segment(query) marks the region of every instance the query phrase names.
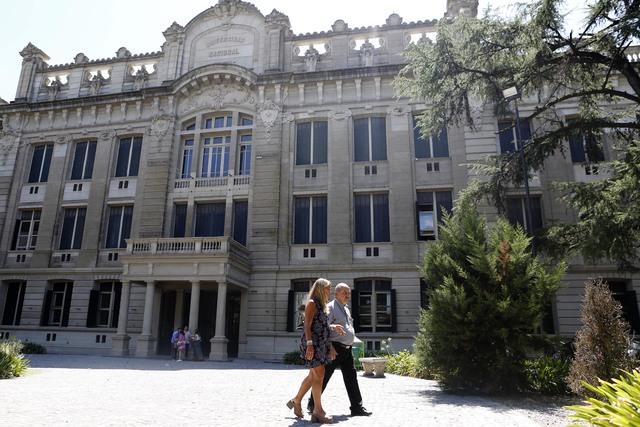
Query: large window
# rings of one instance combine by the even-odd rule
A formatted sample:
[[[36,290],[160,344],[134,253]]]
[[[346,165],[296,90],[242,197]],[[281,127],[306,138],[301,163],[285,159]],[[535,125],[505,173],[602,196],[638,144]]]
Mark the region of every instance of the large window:
[[[251,142],[252,142],[252,134],[244,134],[240,136],[240,147],[239,162],[238,175],[250,175],[251,170],[252,148]]]
[[[109,219],[105,247],[108,248],[126,248],[126,239],[130,238],[132,216],[133,212],[133,206],[110,206]]]
[[[219,177],[228,176],[230,145],[231,136],[224,136],[206,137],[203,141],[203,147],[201,177]]]
[[[36,246],[40,220],[41,212],[40,210],[24,210],[20,212],[20,219],[17,221],[14,240],[12,247],[13,250],[34,250]]]
[[[183,145],[183,150],[181,172],[181,178],[186,179],[191,178],[192,171],[193,165],[194,143],[194,139],[185,139]]]
[[[326,121],[316,121],[314,122],[305,122],[297,124],[296,150],[296,164],[300,165],[323,164],[327,163],[327,131],[328,127]]]
[[[174,210],[174,218],[173,237],[186,237],[186,229],[187,207],[187,203],[182,203],[180,204],[176,204]]]
[[[449,157],[448,136],[446,127],[437,135],[432,135],[426,138],[421,135],[421,131],[418,125],[418,118],[414,117],[414,128],[413,132],[415,152],[415,157],[420,159],[425,158],[430,158]]]
[[[26,282],[22,281],[18,282],[11,282],[7,283],[7,291],[2,320],[2,325],[20,325],[20,321],[26,289]]]
[[[386,125],[386,121],[385,117],[373,117],[369,118],[354,119],[354,160],[357,162],[387,160]]]
[[[355,197],[355,215],[354,219],[355,223],[355,242],[359,243],[372,242],[390,242],[389,213],[388,194],[357,194]]]
[[[605,161],[604,151],[599,137],[590,132],[584,132],[577,130],[572,133],[569,137],[569,144],[572,162],[575,163],[595,163]]]
[[[76,143],[73,163],[71,175],[71,180],[87,180],[91,179],[94,165],[95,156],[97,141],[89,141],[87,142],[80,142]]]
[[[73,286],[73,282],[59,282],[51,285],[50,289],[47,289],[45,295],[45,303],[43,307],[43,313],[41,321],[41,326],[68,326],[69,317]]]
[[[33,155],[30,170],[28,181],[30,183],[40,183],[47,182],[53,150],[53,144],[34,146]]]
[[[637,335],[640,331],[640,317],[636,292],[633,290],[627,290],[627,281],[623,280],[606,279],[606,281],[612,294],[612,297],[621,304],[624,319],[630,324],[632,334]]]
[[[525,197],[509,197],[507,200],[507,217],[510,223],[514,225],[518,224],[523,227],[523,229],[527,230],[526,216],[526,201]],[[540,198],[538,197],[530,197],[531,217],[531,232],[534,233],[538,230],[542,229],[543,225],[542,212]]]
[[[118,153],[116,167],[116,172],[115,176],[118,177],[137,176],[138,174],[139,163],[141,154],[142,137],[130,137],[126,138],[122,138],[119,143],[118,148]]]
[[[447,212],[451,213],[453,206],[452,191],[417,191],[417,198],[417,236],[419,240],[434,240],[437,236],[437,224],[442,221],[443,209]]]
[[[247,235],[248,213],[248,201],[234,201],[233,218],[233,239],[242,245],[246,246],[247,242]]]
[[[288,293],[288,314],[287,330],[291,332],[298,330],[302,330],[304,326],[304,315],[305,307],[308,297],[309,292],[314,280],[308,280],[304,279],[302,280],[296,280],[292,282],[292,286]]]
[[[196,212],[195,237],[201,237],[224,236],[225,209],[225,203],[198,203],[196,206]]]
[[[104,327],[117,328],[121,293],[122,286],[120,282],[105,282],[99,284],[99,289],[90,291],[90,296],[87,323],[87,327]]]
[[[84,226],[86,214],[86,208],[64,208],[64,214],[61,237],[59,249],[63,250],[68,249],[80,249],[82,242]]]
[[[500,153],[505,154],[514,152],[521,147],[517,144],[518,138],[514,121],[502,121],[498,123],[500,149]],[[529,121],[525,120],[520,120],[520,139],[523,143],[531,138],[531,129]]]
[[[294,202],[294,244],[320,244],[327,243],[327,196],[311,196],[309,197],[295,197]]]
[[[392,289],[390,280],[382,279],[363,279],[355,281],[355,288],[352,292],[352,308],[356,332],[395,332],[397,328],[395,317],[396,306],[395,290]]]

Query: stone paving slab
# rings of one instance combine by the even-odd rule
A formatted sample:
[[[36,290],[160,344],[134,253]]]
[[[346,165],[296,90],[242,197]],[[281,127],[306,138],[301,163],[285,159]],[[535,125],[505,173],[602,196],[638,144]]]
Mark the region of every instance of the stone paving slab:
[[[171,360],[121,357],[60,355],[29,355],[31,367],[28,375],[16,379],[0,380],[0,426],[192,426],[196,425],[219,426],[311,426],[308,414],[304,420],[297,420],[284,403],[294,396],[307,372],[306,368],[265,361],[238,359],[227,362],[176,362]],[[387,374],[385,378],[358,376],[365,407],[373,412],[372,417],[350,417],[349,404],[340,373],[336,373],[322,397],[325,410],[334,416],[334,423],[343,426],[418,426],[531,427],[540,425],[523,413],[482,397],[457,396],[441,393],[436,382]]]

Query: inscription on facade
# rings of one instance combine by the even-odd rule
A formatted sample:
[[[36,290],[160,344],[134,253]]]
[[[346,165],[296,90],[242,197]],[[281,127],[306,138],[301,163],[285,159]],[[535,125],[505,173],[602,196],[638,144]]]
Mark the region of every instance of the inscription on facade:
[[[207,41],[205,45],[208,49],[213,49],[207,53],[209,58],[215,58],[231,56],[237,56],[241,55],[241,51],[244,46],[247,39],[245,35],[240,34],[238,35],[233,35],[219,36]]]

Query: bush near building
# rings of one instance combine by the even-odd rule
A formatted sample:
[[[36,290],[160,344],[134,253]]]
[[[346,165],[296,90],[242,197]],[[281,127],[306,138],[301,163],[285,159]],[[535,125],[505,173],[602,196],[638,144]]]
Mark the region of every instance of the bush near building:
[[[489,228],[477,211],[471,198],[463,195],[459,201],[454,215],[446,217],[439,234],[440,238],[428,247],[421,270],[429,289],[428,293],[429,307],[421,313],[415,349],[419,360],[427,368],[435,370],[445,390],[485,393],[507,391],[526,386],[523,364],[525,360],[531,332],[540,325],[547,307],[557,291],[566,268],[563,262],[552,267],[546,259],[533,257],[529,244],[530,240],[520,227],[516,228],[501,218]]]
[[[19,340],[4,340],[0,342],[0,379],[5,379],[17,377],[25,373],[29,365],[29,361],[24,358],[22,351],[22,344]]]

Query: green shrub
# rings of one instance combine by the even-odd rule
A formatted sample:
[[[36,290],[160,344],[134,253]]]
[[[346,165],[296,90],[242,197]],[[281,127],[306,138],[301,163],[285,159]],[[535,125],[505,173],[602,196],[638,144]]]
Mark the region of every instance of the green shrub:
[[[591,388],[585,388],[584,383],[596,387],[599,383],[599,379],[608,380],[618,376],[621,371],[631,370],[630,359],[627,352],[631,343],[629,334],[630,328],[629,324],[624,320],[621,305],[612,296],[607,284],[600,279],[589,281],[586,285],[581,317],[583,326],[575,336],[575,357],[570,369],[568,380],[571,390],[578,395],[589,395]]]
[[[296,365],[304,365],[301,354],[299,350],[296,351],[292,351],[288,352],[283,355],[283,363],[285,364]]]
[[[524,365],[525,373],[529,387],[533,390],[541,393],[551,395],[568,394],[569,390],[567,382],[570,366],[571,365],[569,361],[560,357],[556,358],[544,355],[532,360],[525,360]]]
[[[33,342],[23,342],[23,346],[22,351],[23,354],[46,354],[47,352],[46,347],[40,344]]]
[[[626,372],[618,379],[614,379],[610,382],[600,380],[600,384],[597,388],[586,382],[582,383],[595,397],[587,397],[587,405],[566,406],[567,409],[575,411],[569,418],[589,423],[589,425],[606,427],[611,426],[640,426],[640,372],[636,370],[631,373]],[[569,427],[579,427],[585,424],[573,424]]]
[[[422,365],[436,373],[444,390],[478,393],[492,393],[512,391],[526,385],[523,364],[529,347],[530,332],[540,325],[547,308],[559,287],[566,268],[563,262],[552,267],[550,260],[532,256],[529,238],[520,226],[516,228],[503,219],[498,219],[494,225],[488,226],[476,210],[473,200],[464,196],[456,202],[455,216],[445,215],[444,224],[440,225],[439,240],[429,243],[420,269],[429,288],[427,292],[429,307],[421,312],[415,351]]]
[[[389,361],[386,368],[387,372],[399,375],[425,379],[432,379],[433,376],[429,370],[420,364],[415,354],[405,350],[396,354],[392,354],[388,356]]]
[[[14,339],[9,340],[0,341],[0,379],[6,379],[20,376],[28,369],[29,361],[25,359],[22,353],[22,343]]]

